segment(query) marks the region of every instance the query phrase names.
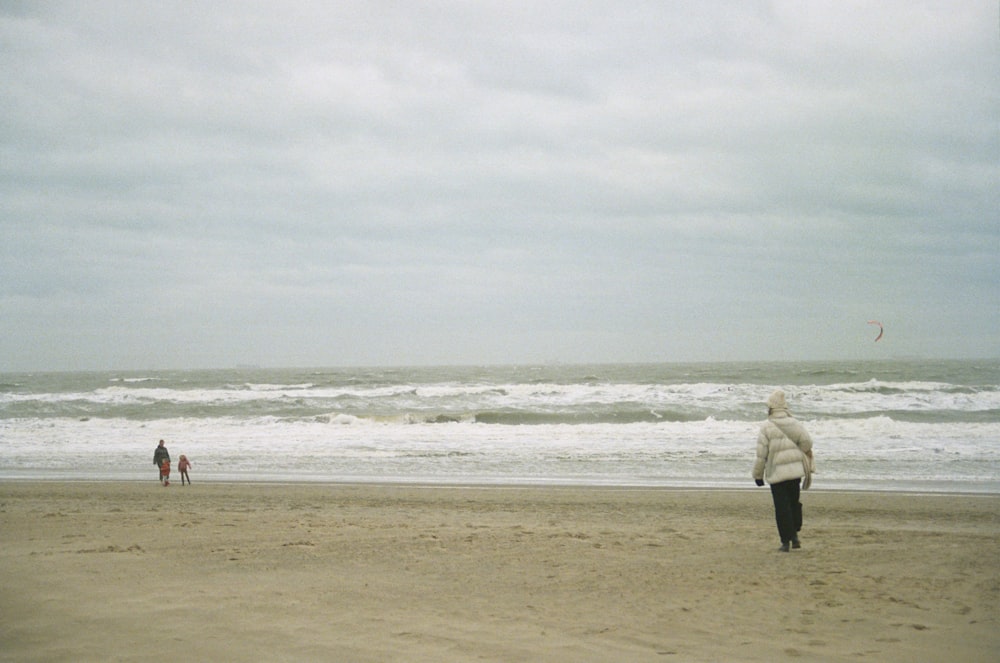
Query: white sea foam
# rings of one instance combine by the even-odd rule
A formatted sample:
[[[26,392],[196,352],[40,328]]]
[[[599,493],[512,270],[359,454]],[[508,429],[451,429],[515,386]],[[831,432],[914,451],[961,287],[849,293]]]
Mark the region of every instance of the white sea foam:
[[[861,372],[851,366],[692,365],[685,370],[652,366],[512,369],[400,369],[381,371],[277,371],[181,373],[122,378],[118,376],[5,377],[0,394],[0,478],[32,476],[148,479],[155,476],[151,456],[157,440],[165,438],[173,455],[188,454],[202,479],[396,480],[405,481],[518,483],[588,483],[630,485],[747,485],[763,403],[772,389],[780,385],[817,442],[817,487],[916,488],[1000,492],[1000,399],[996,368],[944,367],[957,377],[952,381],[929,379],[922,373],[941,373],[941,366],[888,367],[913,379],[842,379]]]
[[[397,409],[428,409],[443,407],[458,410],[466,409],[515,408],[554,410],[607,406],[635,405],[653,413],[663,410],[699,412],[745,413],[749,410],[758,411],[770,388],[752,384],[718,384],[702,383],[659,385],[639,384],[517,384],[481,385],[453,384],[372,386],[368,387],[321,387],[307,383],[294,385],[262,384],[207,388],[135,387],[121,385],[98,388],[88,392],[0,393],[0,403],[75,403],[100,405],[169,404],[202,406],[289,401],[368,404],[381,403]],[[797,413],[820,412],[843,415],[877,412],[918,412],[922,411],[987,412],[1000,410],[1000,389],[956,389],[953,385],[915,382],[877,385],[869,389],[851,385],[827,385],[790,387],[787,391]]]
[[[195,462],[199,473],[208,478],[262,478],[270,475],[338,479],[373,477],[419,480],[440,479],[507,483],[513,480],[564,481],[659,485],[693,481],[714,485],[745,484],[754,452],[756,426],[747,422],[719,421],[579,425],[491,426],[464,423],[401,425],[353,420],[352,424],[278,420],[270,417],[257,420],[231,419],[176,419],[141,423],[124,420],[66,420],[4,422],[3,478],[28,470],[71,470],[85,465],[87,478],[144,477],[152,471],[152,451],[158,438],[166,438],[174,455],[185,453]],[[917,481],[960,482],[996,486],[1000,452],[990,441],[1000,438],[1000,424],[911,424],[882,417],[864,420],[813,421],[807,423],[817,441],[818,485],[836,487],[863,481],[884,485]]]

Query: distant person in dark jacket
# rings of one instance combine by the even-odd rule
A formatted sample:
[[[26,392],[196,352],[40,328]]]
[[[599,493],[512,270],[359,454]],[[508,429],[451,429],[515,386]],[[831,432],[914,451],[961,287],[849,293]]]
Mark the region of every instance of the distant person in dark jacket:
[[[164,461],[170,462],[169,452],[165,446],[165,442],[161,439],[154,453],[153,462],[158,468],[159,472],[159,479],[162,483],[163,479],[162,466]]]
[[[783,391],[777,390],[768,399],[768,419],[761,425],[757,440],[756,459],[752,474],[757,486],[764,486],[765,479],[770,486],[774,505],[776,522],[781,542],[780,552],[788,552],[790,548],[801,548],[798,534],[802,526],[802,506],[800,502],[800,488],[808,489],[814,468],[811,437],[801,423],[791,415]]]

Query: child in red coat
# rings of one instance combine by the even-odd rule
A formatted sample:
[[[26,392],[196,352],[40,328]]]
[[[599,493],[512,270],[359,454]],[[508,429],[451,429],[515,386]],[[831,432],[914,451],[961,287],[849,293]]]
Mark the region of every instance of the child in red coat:
[[[186,479],[187,485],[191,483],[188,473],[188,468],[192,465],[185,455],[182,454],[180,457],[178,467],[182,480],[182,486],[184,485]]]
[[[169,486],[170,462],[168,458],[162,461],[160,468],[160,473],[162,481],[164,486]]]

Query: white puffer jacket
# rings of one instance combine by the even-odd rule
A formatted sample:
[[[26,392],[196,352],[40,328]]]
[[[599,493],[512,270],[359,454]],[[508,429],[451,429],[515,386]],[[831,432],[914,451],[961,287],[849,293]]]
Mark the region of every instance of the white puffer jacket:
[[[757,441],[756,461],[753,470],[753,479],[765,479],[769,484],[773,484],[804,477],[808,474],[804,461],[811,463],[812,441],[807,431],[790,413],[787,408],[776,408],[771,410],[767,421],[761,425]]]

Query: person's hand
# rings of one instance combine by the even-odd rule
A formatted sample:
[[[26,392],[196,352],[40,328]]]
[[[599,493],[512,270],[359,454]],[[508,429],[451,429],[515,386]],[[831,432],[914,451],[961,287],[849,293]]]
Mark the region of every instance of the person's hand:
[[[761,487],[765,485],[765,482],[761,479],[756,479],[755,482],[758,487]]]

